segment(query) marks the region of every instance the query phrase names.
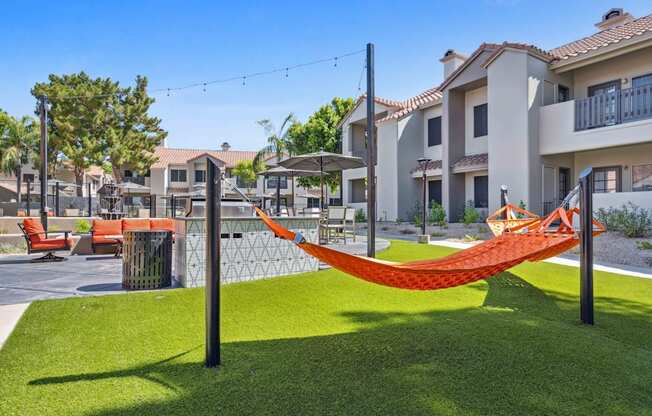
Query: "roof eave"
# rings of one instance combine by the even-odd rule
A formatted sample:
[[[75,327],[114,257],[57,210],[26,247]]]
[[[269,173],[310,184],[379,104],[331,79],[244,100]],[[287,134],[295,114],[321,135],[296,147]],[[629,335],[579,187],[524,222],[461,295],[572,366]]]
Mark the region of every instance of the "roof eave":
[[[647,33],[629,38],[591,51],[564,59],[558,59],[552,62],[550,68],[556,72],[561,73],[569,71],[604,60],[609,59],[647,47],[652,46],[652,31]]]

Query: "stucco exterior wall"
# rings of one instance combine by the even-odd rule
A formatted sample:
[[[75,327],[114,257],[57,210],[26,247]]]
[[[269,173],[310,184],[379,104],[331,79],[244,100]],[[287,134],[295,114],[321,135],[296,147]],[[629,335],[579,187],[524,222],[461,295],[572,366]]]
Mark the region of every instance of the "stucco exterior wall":
[[[163,168],[152,168],[150,171],[150,183],[151,193],[158,195],[165,195],[167,187],[167,169]]]
[[[399,128],[399,122],[392,120],[377,125],[378,143],[378,162],[376,166],[376,210],[377,218],[383,220],[395,220],[398,214],[399,204],[399,186],[398,182],[401,177],[398,164],[399,142],[400,144],[401,153],[411,151],[403,147],[405,142],[400,139],[403,130]],[[364,171],[364,177],[366,177],[366,168]]]
[[[419,183],[411,177],[410,171],[416,167],[418,158],[421,157],[423,150],[423,121],[424,117],[422,112],[414,112],[409,116],[402,119],[398,122],[398,149],[401,150],[396,152],[397,162],[397,217],[407,219],[411,210],[420,199],[420,190]],[[390,219],[396,219],[396,217],[390,217]]]
[[[528,106],[529,84],[527,69],[527,55],[523,53],[505,51],[488,67],[488,128],[490,137],[488,145],[489,152],[489,210],[493,212],[500,207],[500,185],[506,185],[509,190],[510,200],[517,201],[522,200],[527,202],[529,198],[529,147]]]
[[[488,153],[488,135],[478,137],[474,137],[474,107],[483,104],[487,103],[487,87],[486,86],[465,92],[465,154],[468,155]]]

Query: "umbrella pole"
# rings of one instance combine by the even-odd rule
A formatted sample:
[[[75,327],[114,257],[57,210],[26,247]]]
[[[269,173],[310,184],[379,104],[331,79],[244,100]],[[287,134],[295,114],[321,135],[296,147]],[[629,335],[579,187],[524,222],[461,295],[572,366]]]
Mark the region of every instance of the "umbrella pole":
[[[323,157],[320,157],[320,209],[323,210],[324,206],[324,198],[323,179]]]
[[[292,186],[292,192],[291,196],[292,200],[292,206],[293,214],[297,215],[296,214],[295,193],[295,192],[294,173],[293,172],[291,176]]]
[[[280,216],[280,176],[277,176],[276,189],[276,215],[279,216]]]

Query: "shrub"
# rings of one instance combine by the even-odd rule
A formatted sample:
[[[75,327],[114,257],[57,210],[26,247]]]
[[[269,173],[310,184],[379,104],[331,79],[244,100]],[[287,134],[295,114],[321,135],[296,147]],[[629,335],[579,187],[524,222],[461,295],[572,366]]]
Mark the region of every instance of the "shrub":
[[[601,208],[597,210],[596,215],[598,221],[602,223],[608,231],[619,231],[629,238],[645,237],[652,229],[652,213],[630,202],[620,208],[615,208],[611,207],[607,209]]]
[[[638,241],[637,244],[638,249],[643,250],[652,250],[652,243],[651,243],[647,241]]]
[[[415,226],[420,227],[422,224],[422,214],[418,214],[414,216],[414,222]]]
[[[429,216],[429,222],[434,225],[443,226],[446,222],[446,213],[442,205],[438,203],[433,201],[431,205]]]
[[[355,211],[355,221],[358,223],[366,222],[366,215],[363,209],[359,209]]]
[[[432,238],[433,237],[445,237],[447,234],[445,232],[441,232],[435,231],[430,234]]]
[[[91,230],[91,225],[89,221],[87,220],[78,220],[75,222],[74,231],[77,233],[89,233]]]
[[[402,229],[398,232],[400,232],[400,234],[408,235],[409,234],[415,234],[416,232],[415,230],[411,229]]]
[[[473,201],[470,199],[467,203],[462,216],[462,222],[467,226],[473,223],[478,223],[481,217],[479,212],[475,209]]]

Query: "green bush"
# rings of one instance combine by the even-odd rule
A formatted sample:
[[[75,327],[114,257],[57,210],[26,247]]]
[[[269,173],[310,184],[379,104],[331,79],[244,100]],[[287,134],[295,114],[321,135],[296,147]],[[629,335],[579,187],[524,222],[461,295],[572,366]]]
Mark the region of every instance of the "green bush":
[[[446,213],[442,205],[432,200],[429,216],[429,222],[434,225],[443,226],[446,222]]]
[[[361,223],[366,222],[366,215],[363,209],[359,209],[355,211],[355,220],[357,223]]]
[[[481,216],[477,209],[475,209],[473,201],[468,200],[462,216],[462,222],[467,226],[473,223],[476,223],[480,221]]]
[[[617,231],[622,232],[627,238],[637,238],[644,237],[652,231],[652,213],[630,202],[620,208],[615,208],[611,207],[607,209],[601,208],[597,210],[595,214],[598,221],[602,223],[608,231]]]
[[[415,226],[420,227],[422,224],[422,215],[421,213],[414,215],[414,222]]]
[[[643,250],[652,250],[652,243],[651,243],[647,241],[638,241],[637,244],[638,249]]]
[[[91,230],[91,225],[89,221],[87,220],[80,220],[82,219],[75,221],[74,232],[79,233],[89,233]]]

